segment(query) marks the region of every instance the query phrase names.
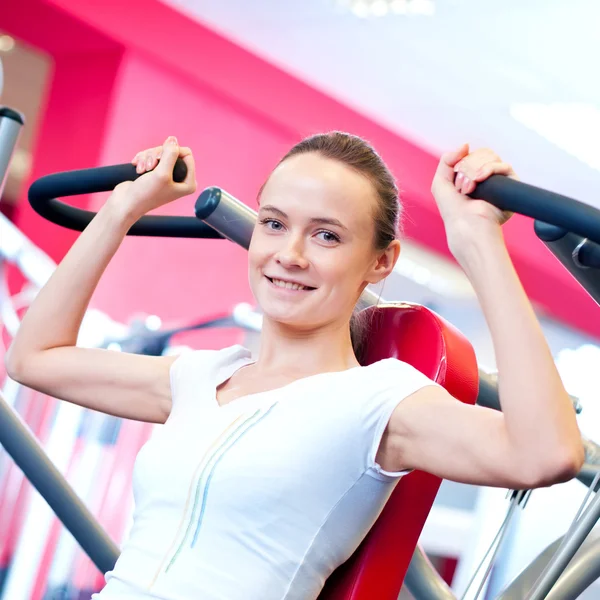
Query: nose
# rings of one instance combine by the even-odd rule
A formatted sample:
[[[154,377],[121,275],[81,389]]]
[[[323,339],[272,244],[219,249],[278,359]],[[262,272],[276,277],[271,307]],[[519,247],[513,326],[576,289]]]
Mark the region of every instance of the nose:
[[[300,236],[289,236],[285,243],[280,248],[275,257],[278,263],[282,265],[285,268],[291,268],[296,267],[304,269],[308,266],[308,261],[304,254],[304,245]]]

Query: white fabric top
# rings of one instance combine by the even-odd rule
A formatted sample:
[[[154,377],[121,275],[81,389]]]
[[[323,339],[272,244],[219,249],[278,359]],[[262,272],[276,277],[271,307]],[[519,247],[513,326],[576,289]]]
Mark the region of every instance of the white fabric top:
[[[218,351],[190,351],[179,356],[171,368],[172,410],[167,421],[139,452],[134,469],[133,490],[136,505],[132,530],[113,571],[107,573],[105,589],[92,597],[97,600],[310,600],[316,598],[330,573],[350,556],[368,532],[403,473],[386,473],[374,462],[380,440],[396,404],[422,387],[436,384],[407,363],[388,358],[368,366],[306,377],[274,390],[244,396],[221,407],[216,400],[216,388],[252,360],[248,350],[238,345]]]

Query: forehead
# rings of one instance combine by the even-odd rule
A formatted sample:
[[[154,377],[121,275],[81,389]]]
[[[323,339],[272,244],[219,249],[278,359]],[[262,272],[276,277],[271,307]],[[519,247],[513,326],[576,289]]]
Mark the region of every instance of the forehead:
[[[305,213],[310,213],[310,217],[330,217],[339,219],[348,227],[356,230],[364,228],[371,229],[376,200],[374,188],[367,178],[349,167],[337,161],[323,157],[315,153],[309,153],[291,157],[278,166],[272,173],[263,189],[260,204],[270,204],[286,212],[295,210]]]

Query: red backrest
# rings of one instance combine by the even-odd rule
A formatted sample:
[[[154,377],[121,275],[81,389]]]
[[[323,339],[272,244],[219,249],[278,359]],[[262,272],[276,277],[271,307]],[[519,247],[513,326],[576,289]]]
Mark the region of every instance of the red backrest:
[[[333,573],[319,596],[319,600],[397,600],[409,564],[421,532],[442,480],[425,472],[415,471],[401,478],[380,516],[353,556]],[[394,357],[410,364],[445,388],[457,399],[472,404],[476,401],[478,390],[478,369],[474,352],[468,340],[454,327],[432,311],[422,306],[404,303],[393,303],[365,309],[368,325],[363,364],[369,364],[384,358]]]

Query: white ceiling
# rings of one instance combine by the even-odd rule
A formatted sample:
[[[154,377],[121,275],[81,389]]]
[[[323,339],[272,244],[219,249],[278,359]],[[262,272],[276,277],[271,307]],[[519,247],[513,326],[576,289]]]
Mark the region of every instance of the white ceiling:
[[[169,4],[208,25],[243,46],[389,128],[438,153],[466,141],[476,146],[489,145],[515,166],[522,179],[600,206],[600,173],[510,117],[511,103],[586,102],[600,107],[600,2],[593,0],[506,0],[499,2],[471,0],[437,0],[435,17],[400,16],[394,15],[364,20],[339,7],[335,0],[167,0]],[[581,129],[574,132],[581,138],[592,133]]]

